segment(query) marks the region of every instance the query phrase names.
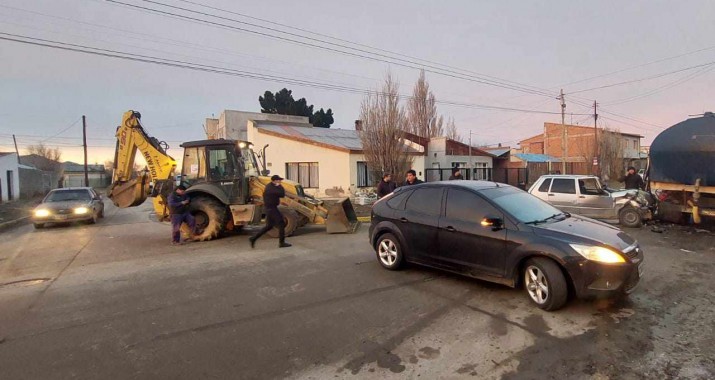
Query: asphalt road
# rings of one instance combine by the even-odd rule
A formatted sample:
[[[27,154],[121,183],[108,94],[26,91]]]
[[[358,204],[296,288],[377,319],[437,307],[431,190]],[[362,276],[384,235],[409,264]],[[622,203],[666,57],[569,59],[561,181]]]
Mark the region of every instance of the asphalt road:
[[[575,301],[559,312],[542,312],[531,305],[523,291],[416,267],[397,272],[382,270],[368,245],[366,228],[353,235],[327,235],[319,228],[306,228],[289,240],[295,247],[278,250],[276,240],[262,239],[252,251],[245,233],[210,242],[171,247],[169,226],[147,221],[148,206],[120,211],[109,205],[106,218],[96,225],[53,227],[35,232],[30,225],[0,233],[0,379],[102,378],[181,379],[216,378],[410,378],[601,379],[660,378],[709,379],[715,377],[715,334],[713,330],[715,271],[715,237],[709,233],[670,229],[661,234],[645,228],[627,231],[637,237],[646,251],[646,274],[635,293],[623,301]]]

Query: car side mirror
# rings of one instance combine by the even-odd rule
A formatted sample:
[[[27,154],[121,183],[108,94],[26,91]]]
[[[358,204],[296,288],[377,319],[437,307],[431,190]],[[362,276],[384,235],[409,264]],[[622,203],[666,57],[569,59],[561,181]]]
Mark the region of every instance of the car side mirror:
[[[482,227],[491,227],[492,230],[495,231],[499,230],[503,228],[503,221],[501,218],[486,216],[488,217],[483,218],[480,223]]]

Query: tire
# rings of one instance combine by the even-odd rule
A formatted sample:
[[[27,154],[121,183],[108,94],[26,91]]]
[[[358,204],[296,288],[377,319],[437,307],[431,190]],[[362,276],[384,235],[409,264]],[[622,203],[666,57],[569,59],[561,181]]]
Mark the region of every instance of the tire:
[[[104,218],[104,208],[102,208],[99,213],[99,218]]]
[[[96,224],[98,219],[98,214],[93,213],[92,216],[93,217],[85,222],[88,224]]]
[[[44,223],[33,223],[35,229],[42,229],[46,226],[45,225]]]
[[[636,228],[641,227],[642,223],[642,219],[639,211],[633,207],[627,206],[622,208],[619,214],[619,221],[621,225],[627,227],[632,228]]]
[[[292,236],[295,231],[299,226],[300,220],[301,215],[295,210],[285,206],[279,206],[279,210],[283,217],[285,225],[285,236],[287,237]],[[267,232],[269,237],[275,238],[279,237],[279,228],[274,228]]]
[[[196,232],[193,238],[198,241],[207,241],[219,237],[224,230],[226,224],[227,216],[226,206],[214,198],[202,196],[191,199],[187,209],[196,220]],[[187,225],[182,225],[182,231],[189,233]]]
[[[568,298],[568,286],[565,277],[558,265],[553,261],[549,259],[540,257],[531,259],[526,262],[523,273],[524,283],[524,288],[530,300],[540,308],[549,311],[553,311],[562,307],[566,302]]]
[[[404,255],[403,250],[399,241],[392,233],[387,233],[380,236],[375,247],[376,255],[378,261],[385,269],[392,270],[398,270],[403,266],[404,260]]]

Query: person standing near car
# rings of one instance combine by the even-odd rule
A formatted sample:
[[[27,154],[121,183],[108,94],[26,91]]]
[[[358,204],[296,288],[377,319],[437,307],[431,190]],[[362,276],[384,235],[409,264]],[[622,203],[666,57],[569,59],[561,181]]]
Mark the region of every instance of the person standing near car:
[[[417,178],[416,171],[411,169],[411,170],[407,171],[406,177],[406,181],[403,186],[409,186],[423,183],[423,181],[422,181]]]
[[[265,188],[263,195],[263,200],[266,217],[266,225],[254,235],[249,238],[251,248],[255,248],[255,242],[263,235],[275,227],[279,228],[279,249],[293,246],[285,241],[285,222],[281,213],[278,208],[281,198],[285,197],[285,190],[280,182],[284,179],[277,175],[273,175],[269,184]]]
[[[644,182],[641,176],[636,173],[636,169],[632,166],[628,168],[625,176],[621,177],[618,182],[624,182],[626,189],[633,189],[640,190],[644,189]]]
[[[181,239],[181,225],[185,222],[188,226],[191,232],[191,234],[188,241],[193,241],[196,226],[194,217],[190,213],[187,206],[191,201],[186,193],[186,187],[183,185],[179,185],[169,196],[167,201],[169,210],[172,229],[172,244],[177,245],[182,244]]]
[[[392,180],[390,173],[385,173],[382,179],[379,183],[377,187],[377,194],[378,198],[382,198],[393,192],[396,188],[396,184]]]
[[[457,167],[456,167],[452,169],[452,174],[449,178],[450,182],[452,180],[463,180],[464,178],[461,173],[461,170]]]

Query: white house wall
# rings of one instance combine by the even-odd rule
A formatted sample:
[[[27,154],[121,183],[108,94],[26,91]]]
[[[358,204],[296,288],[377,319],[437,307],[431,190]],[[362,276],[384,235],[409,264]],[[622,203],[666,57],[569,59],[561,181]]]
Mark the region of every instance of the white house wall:
[[[13,153],[0,157],[0,183],[2,188],[0,194],[0,199],[4,202],[10,200],[8,196],[8,171],[12,171],[12,200],[17,200],[20,196],[20,191],[19,168],[17,155]]]
[[[437,168],[446,169],[451,168],[453,162],[463,162],[469,164],[470,160],[470,156],[468,155],[448,155],[446,151],[446,138],[434,138],[429,142],[428,149],[428,154],[425,159],[424,165],[428,168]],[[492,157],[473,155],[470,161],[474,164],[486,164],[486,168],[493,168],[493,161]]]

